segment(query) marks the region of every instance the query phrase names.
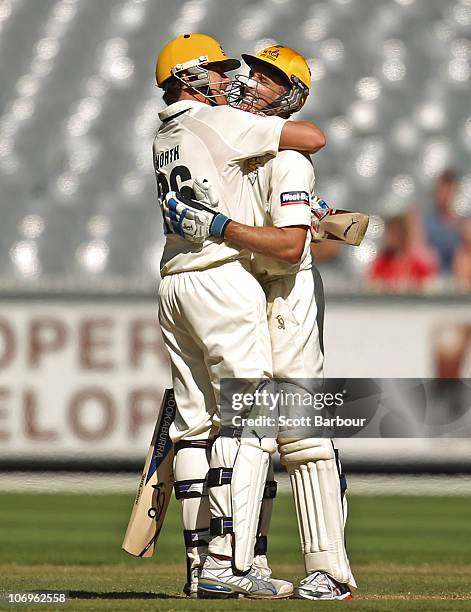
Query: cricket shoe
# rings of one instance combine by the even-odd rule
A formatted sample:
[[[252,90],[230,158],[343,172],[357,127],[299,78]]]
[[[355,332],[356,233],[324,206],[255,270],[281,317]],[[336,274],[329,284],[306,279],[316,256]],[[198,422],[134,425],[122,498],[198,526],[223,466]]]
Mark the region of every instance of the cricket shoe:
[[[201,568],[194,568],[190,570],[190,577],[189,575],[190,580],[186,582],[183,588],[183,593],[186,597],[191,598],[198,598],[198,587],[199,575],[201,571]]]
[[[268,560],[266,555],[256,555],[253,560],[252,567],[260,573],[264,579],[268,580],[269,579],[274,585],[279,595],[283,594],[284,596],[289,597],[293,595],[294,591],[292,583],[284,580],[271,578],[272,571],[268,564]]]
[[[199,579],[198,590],[198,598],[236,598],[241,597],[267,599],[279,599],[289,597],[293,592],[293,584],[283,581],[275,581],[270,578],[264,578],[258,570],[252,567],[248,573],[241,575],[235,574],[233,570],[231,560],[218,559],[209,555],[206,559]]]
[[[352,595],[348,586],[340,583],[324,572],[316,571],[309,575],[301,581],[299,586],[295,590],[295,594],[296,598],[314,600],[348,600],[353,599]]]

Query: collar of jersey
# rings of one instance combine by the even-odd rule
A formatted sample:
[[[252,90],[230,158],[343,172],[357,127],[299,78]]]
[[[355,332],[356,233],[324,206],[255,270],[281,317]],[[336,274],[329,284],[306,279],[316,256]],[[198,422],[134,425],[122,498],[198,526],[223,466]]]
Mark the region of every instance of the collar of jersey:
[[[174,103],[166,107],[166,108],[159,112],[159,117],[161,121],[162,121],[173,115],[192,108],[197,107],[204,107],[209,106],[204,103],[199,101],[193,100],[182,100]]]

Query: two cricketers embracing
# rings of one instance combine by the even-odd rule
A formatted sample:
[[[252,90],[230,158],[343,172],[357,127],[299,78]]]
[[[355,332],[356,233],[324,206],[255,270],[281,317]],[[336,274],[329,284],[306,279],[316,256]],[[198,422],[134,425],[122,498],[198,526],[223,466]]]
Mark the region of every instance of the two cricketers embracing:
[[[293,49],[277,45],[243,57],[250,70],[249,76],[238,75],[231,81],[225,73],[241,66],[239,61],[227,57],[219,42],[203,34],[187,34],[170,41],[158,56],[156,76],[167,106],[159,115],[162,122],[154,142],[154,163],[166,234],[161,270],[159,319],[171,362],[176,414],[169,431],[174,450],[175,495],[181,502],[188,567],[187,593],[193,596],[273,598],[348,599],[355,584],[345,548],[344,527],[346,519],[345,480],[331,439],[306,436],[286,428],[274,438],[220,432],[221,378],[245,380],[243,392],[254,392],[253,381],[265,384],[274,377],[291,390],[294,378],[311,381],[313,393],[323,379],[322,330],[318,324],[319,310],[310,254],[312,209],[317,210],[314,230],[317,238],[342,239],[342,232],[323,234],[320,224],[328,209],[314,194],[314,170],[309,156],[326,144],[321,130],[311,122],[287,120],[304,105],[310,89],[310,71],[305,59]],[[270,458],[277,448],[290,477],[307,575],[295,589],[290,582],[272,578],[266,554],[271,508],[276,491]],[[346,231],[343,240],[357,244],[368,223],[363,220],[363,229],[350,240]],[[295,414],[299,406],[286,407]]]

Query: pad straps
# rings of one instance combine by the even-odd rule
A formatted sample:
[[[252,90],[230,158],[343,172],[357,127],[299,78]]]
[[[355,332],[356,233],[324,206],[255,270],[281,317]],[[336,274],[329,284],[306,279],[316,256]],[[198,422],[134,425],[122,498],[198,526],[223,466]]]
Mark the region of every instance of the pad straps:
[[[209,542],[211,536],[209,528],[201,528],[199,529],[187,529],[183,530],[185,546],[188,547],[207,546]]]
[[[208,471],[207,486],[208,488],[231,484],[233,468],[221,467],[219,468],[212,468]],[[210,524],[210,531],[211,535],[219,536],[233,533],[233,521],[232,517],[222,516],[220,517],[212,518]],[[277,494],[277,481],[266,481],[263,496],[264,499],[274,499]],[[265,540],[265,551],[267,546],[266,541],[266,536],[259,536],[258,540]],[[257,542],[255,550],[257,551],[258,541]],[[254,554],[265,554],[257,552]]]
[[[189,479],[187,480],[175,481],[174,486],[175,495],[176,499],[188,499],[193,498],[204,497],[208,495],[206,486],[205,479]]]
[[[174,486],[175,496],[177,500],[203,497],[207,497],[208,495],[206,483],[206,479],[188,479],[186,480],[175,481]],[[183,440],[175,443],[174,448],[175,455],[181,450],[187,448],[193,448],[205,451],[209,450],[211,448],[213,441],[208,439],[202,440]]]
[[[209,450],[213,444],[213,440],[209,439],[204,439],[202,440],[180,440],[174,444],[174,453],[177,454],[179,450],[186,448],[196,448],[204,450]]]

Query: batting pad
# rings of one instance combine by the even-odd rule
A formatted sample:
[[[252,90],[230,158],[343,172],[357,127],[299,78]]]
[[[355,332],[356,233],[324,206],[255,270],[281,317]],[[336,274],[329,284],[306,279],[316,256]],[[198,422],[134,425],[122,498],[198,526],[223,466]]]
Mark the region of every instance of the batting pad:
[[[232,495],[234,530],[234,564],[237,570],[244,572],[250,569],[253,561],[262,500],[266,481],[270,456],[268,452],[254,446],[247,444],[242,441],[234,467],[232,482]]]
[[[208,549],[210,553],[221,554],[232,557],[235,569],[241,573],[250,569],[254,556],[254,549],[258,533],[259,521],[262,499],[264,494],[269,462],[270,453],[261,446],[257,446],[251,441],[220,437],[214,443],[211,456],[211,467],[208,477],[208,485],[210,505],[212,519],[211,524],[212,537]],[[268,442],[264,439],[261,444],[268,446]]]
[[[205,482],[209,466],[206,447],[202,444],[201,448],[195,447],[182,448],[176,453],[174,469],[176,494],[181,503],[183,523],[187,556],[191,568],[202,566],[208,543],[210,518],[208,495],[206,489]]]
[[[293,492],[298,520],[299,531],[307,574],[317,571],[323,571],[327,573],[339,582],[355,589],[356,584],[351,571],[344,543],[344,521],[343,506],[341,498],[339,476],[336,462],[334,458],[307,462],[303,464],[286,464]]]

